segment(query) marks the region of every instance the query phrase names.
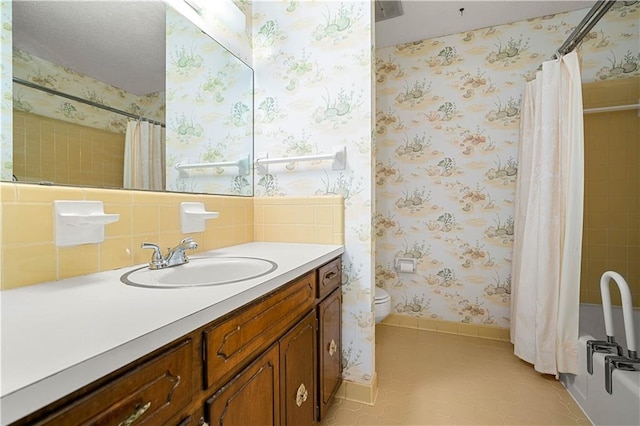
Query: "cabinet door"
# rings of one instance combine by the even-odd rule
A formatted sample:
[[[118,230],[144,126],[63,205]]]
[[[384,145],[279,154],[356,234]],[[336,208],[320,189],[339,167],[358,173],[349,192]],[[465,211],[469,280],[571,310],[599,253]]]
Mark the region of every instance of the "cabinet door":
[[[334,396],[342,382],[342,352],[341,345],[342,301],[342,293],[340,287],[318,305],[318,316],[319,328],[318,332],[319,352],[318,360],[319,374],[319,421],[323,418],[327,411]]]
[[[316,377],[316,320],[314,312],[311,312],[280,340],[281,405],[282,421],[282,426],[305,425],[315,425]]]
[[[207,401],[205,409],[208,424],[219,426],[264,426],[280,424],[280,383],[278,351],[278,346],[276,343],[255,361],[233,378]]]

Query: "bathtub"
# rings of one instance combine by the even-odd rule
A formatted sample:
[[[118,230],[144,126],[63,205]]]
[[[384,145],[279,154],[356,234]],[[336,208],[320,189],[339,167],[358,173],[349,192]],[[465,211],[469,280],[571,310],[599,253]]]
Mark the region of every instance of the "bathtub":
[[[579,367],[579,375],[561,374],[560,380],[571,395],[594,425],[640,425],[640,372],[613,371],[613,394],[609,395],[605,389],[605,373],[604,360],[605,354],[594,354],[593,366],[593,375],[587,374],[586,361],[586,341],[591,340],[606,340],[602,308],[602,305],[580,304],[580,332],[578,353]],[[624,350],[623,355],[628,356],[622,316],[622,310],[618,307],[614,307],[613,317],[616,342],[620,344]],[[640,342],[640,309],[634,309],[635,342]]]

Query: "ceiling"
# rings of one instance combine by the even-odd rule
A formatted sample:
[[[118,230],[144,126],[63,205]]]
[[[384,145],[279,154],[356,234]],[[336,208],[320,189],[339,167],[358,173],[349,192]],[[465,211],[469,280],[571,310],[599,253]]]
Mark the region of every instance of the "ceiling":
[[[404,15],[375,23],[375,31],[376,47],[384,47],[478,29],[548,15],[592,7],[597,1],[526,1],[522,0],[494,1],[469,0],[463,1],[452,0],[446,1],[413,0],[400,0]],[[460,8],[464,8],[461,14]]]
[[[165,4],[161,1],[104,0],[97,1],[13,0],[13,22],[14,42],[17,47],[40,57],[137,95],[144,95],[164,89],[165,40]],[[376,47],[383,47],[477,29],[572,10],[590,8],[596,1],[478,1],[472,0],[456,1],[401,0],[402,16],[378,22],[375,26]]]

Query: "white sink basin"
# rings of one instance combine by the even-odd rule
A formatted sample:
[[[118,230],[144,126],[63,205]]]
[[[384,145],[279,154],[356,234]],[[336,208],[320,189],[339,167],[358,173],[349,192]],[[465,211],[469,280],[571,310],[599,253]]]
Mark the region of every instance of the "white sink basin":
[[[151,270],[146,266],[132,270],[121,276],[121,281],[126,284],[134,286],[153,288],[176,288],[220,285],[234,283],[263,276],[277,269],[277,264],[267,259],[247,257],[216,257],[206,258],[192,258],[189,263],[169,268]]]

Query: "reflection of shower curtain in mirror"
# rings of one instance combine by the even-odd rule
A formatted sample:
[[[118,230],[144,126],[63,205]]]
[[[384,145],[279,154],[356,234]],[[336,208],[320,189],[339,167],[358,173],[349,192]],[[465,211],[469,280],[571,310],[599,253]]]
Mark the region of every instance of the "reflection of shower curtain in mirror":
[[[164,139],[165,141],[164,129],[159,125],[153,124],[143,121],[129,121],[127,127],[125,143],[124,162],[124,187],[130,189],[139,189],[160,190],[164,189]]]

